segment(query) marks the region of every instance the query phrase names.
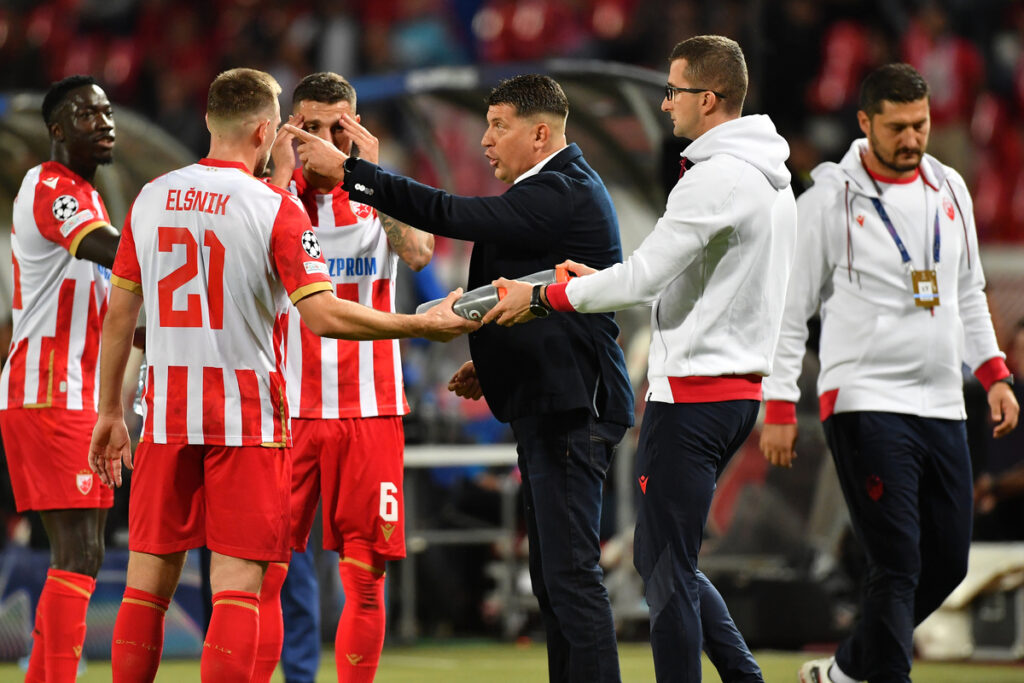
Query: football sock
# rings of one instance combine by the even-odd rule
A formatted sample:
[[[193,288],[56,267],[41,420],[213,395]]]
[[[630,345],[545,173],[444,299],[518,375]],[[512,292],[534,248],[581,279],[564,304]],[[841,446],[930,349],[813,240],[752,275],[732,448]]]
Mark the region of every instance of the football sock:
[[[281,589],[287,575],[288,567],[287,563],[270,562],[268,566],[261,586],[259,600],[259,640],[256,656],[254,672],[251,679],[251,683],[269,683],[281,655],[284,635],[281,601]]]
[[[345,556],[340,560],[339,571],[345,595],[345,602],[336,634],[336,665],[339,683],[369,683],[373,681],[378,666],[385,635],[384,582],[385,561],[367,548],[353,548],[351,543],[345,543]]]
[[[213,607],[210,622],[204,643],[200,666],[201,681],[211,683],[248,683],[253,673],[258,640],[259,618],[259,596],[255,593],[225,590],[214,594],[212,599]]]
[[[95,587],[95,579],[87,575],[51,568],[48,572],[40,603],[42,610],[44,632],[43,637],[45,664],[45,680],[49,683],[74,683],[86,633],[86,617],[90,598]]]
[[[29,660],[29,664],[24,683],[45,683],[45,648],[43,632],[44,618],[44,599],[46,595],[45,589],[41,594],[38,602],[33,629],[33,644]]]
[[[153,681],[160,663],[164,637],[165,614],[170,604],[169,600],[139,589],[126,587],[114,627],[111,657],[113,683],[124,683],[140,681]]]

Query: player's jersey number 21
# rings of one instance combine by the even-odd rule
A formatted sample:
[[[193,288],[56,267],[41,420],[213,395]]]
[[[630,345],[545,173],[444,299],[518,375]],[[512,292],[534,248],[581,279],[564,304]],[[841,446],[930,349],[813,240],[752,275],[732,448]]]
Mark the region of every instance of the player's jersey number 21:
[[[193,293],[185,296],[185,309],[174,308],[174,291],[192,281],[199,275],[198,255],[199,245],[188,228],[160,226],[158,230],[158,247],[160,252],[173,252],[177,245],[184,245],[186,261],[182,265],[158,281],[158,293],[160,324],[164,327],[203,327],[203,314],[200,294]],[[212,230],[205,230],[202,247],[209,249],[208,269],[206,274],[209,329],[222,329],[224,296],[223,279],[225,256],[225,248]]]

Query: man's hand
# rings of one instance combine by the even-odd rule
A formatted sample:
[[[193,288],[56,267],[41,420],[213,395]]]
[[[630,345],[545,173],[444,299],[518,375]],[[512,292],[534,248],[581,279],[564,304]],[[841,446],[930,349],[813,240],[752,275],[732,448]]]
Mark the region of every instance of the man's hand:
[[[995,382],[990,387],[988,393],[988,401],[992,420],[995,424],[993,431],[994,438],[1002,438],[1011,432],[1017,425],[1019,414],[1019,406],[1011,386],[1004,382]]]
[[[461,287],[450,293],[444,300],[418,316],[423,319],[425,326],[421,336],[433,341],[446,342],[462,334],[479,329],[481,323],[474,321],[468,320],[454,313],[452,306],[464,294]]]
[[[790,468],[793,460],[797,457],[794,448],[798,433],[797,424],[763,424],[760,440],[760,448],[766,459],[774,466]]]
[[[497,305],[490,309],[480,321],[485,324],[494,322],[507,327],[532,320],[536,317],[530,312],[533,284],[504,278],[500,278],[492,282],[495,287],[504,288],[508,291]]]
[[[101,482],[110,487],[122,485],[122,463],[129,469],[133,468],[130,438],[123,417],[113,417],[100,414],[95,425],[90,445],[88,458],[89,466],[98,476]]]
[[[350,138],[358,148],[360,158],[375,164],[379,164],[379,142],[378,138],[374,136],[352,116],[349,114],[342,114],[340,118],[339,122]]]
[[[296,137],[283,125],[278,131],[275,141],[271,149],[271,156],[273,163],[273,170],[269,182],[277,187],[286,188],[292,177],[296,166],[296,156],[293,143]],[[287,124],[300,129],[304,118],[297,113],[289,116]]]
[[[475,367],[472,361],[468,361],[462,365],[449,381],[448,386],[448,390],[460,397],[472,400],[477,400],[481,398],[483,394],[475,371]]]
[[[336,184],[342,183],[344,179],[344,169],[343,164],[349,157],[331,143],[290,124],[286,124],[280,129],[291,134],[299,142],[296,150],[300,160],[305,168],[327,179]]]
[[[588,266],[568,259],[557,266],[566,268],[570,273],[576,276],[585,276],[597,272],[597,269]]]

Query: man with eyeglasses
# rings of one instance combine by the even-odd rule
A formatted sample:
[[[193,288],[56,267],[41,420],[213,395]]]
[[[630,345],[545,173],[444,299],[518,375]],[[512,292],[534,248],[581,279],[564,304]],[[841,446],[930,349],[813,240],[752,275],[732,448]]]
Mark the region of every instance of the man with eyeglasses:
[[[758,412],[762,378],[770,373],[795,244],[796,208],[785,163],[790,149],[767,116],[740,116],[747,86],[746,62],[738,43],[720,36],[698,36],[679,43],[671,53],[669,77],[662,108],[672,118],[674,135],[693,140],[683,151],[680,179],[670,193],[664,214],[645,241],[625,262],[598,271],[573,261],[565,262],[579,277],[564,284],[538,286],[502,279],[493,283],[508,288],[508,295],[483,320],[508,325],[532,319],[540,306],[558,311],[605,312],[640,304],[653,304],[647,399],[636,462],[638,512],[633,560],[644,581],[650,612],[650,632],[657,680],[694,683],[701,680],[701,649],[706,650],[724,682],[763,681],[759,669],[714,585],[696,568],[702,535],[718,476],[752,430]]]

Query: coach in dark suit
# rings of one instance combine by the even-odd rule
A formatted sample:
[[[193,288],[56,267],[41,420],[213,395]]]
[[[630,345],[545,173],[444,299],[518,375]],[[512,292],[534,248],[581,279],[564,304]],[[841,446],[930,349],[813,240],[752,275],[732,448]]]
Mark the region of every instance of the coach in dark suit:
[[[611,314],[554,313],[534,325],[510,328],[488,325],[469,335],[472,359],[453,376],[450,388],[461,396],[477,398],[482,394],[497,419],[511,424],[517,441],[529,536],[531,577],[546,626],[551,681],[618,681],[620,677],[611,608],[598,563],[602,487],[615,447],[633,421],[633,397],[617,337],[619,329]],[[341,179],[351,198],[430,233],[474,242],[469,272],[469,288],[490,284],[495,278],[527,275],[570,259],[603,268],[622,261],[619,231],[612,201],[603,183],[574,144],[566,144],[567,98],[559,85],[547,76],[525,75],[502,82],[488,96],[487,129],[481,142],[497,178],[513,186],[499,197],[459,197],[383,171],[378,166],[356,158],[346,159],[333,146],[289,128],[300,139],[299,156],[315,172]],[[376,139],[349,117],[341,122],[360,149],[376,144]]]

